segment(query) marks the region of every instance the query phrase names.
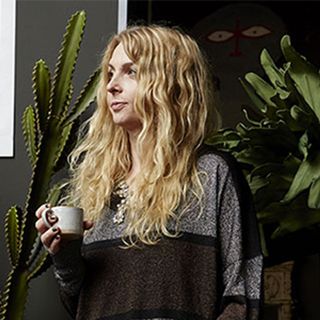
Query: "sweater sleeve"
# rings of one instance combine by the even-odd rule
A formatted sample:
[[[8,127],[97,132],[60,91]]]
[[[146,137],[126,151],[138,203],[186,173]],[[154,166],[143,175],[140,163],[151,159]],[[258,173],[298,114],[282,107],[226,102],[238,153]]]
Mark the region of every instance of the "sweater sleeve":
[[[67,245],[63,248],[56,254],[52,256],[53,263],[54,267],[54,275],[57,280],[59,286],[60,296],[63,303],[66,308],[70,314],[74,317],[76,313],[79,295],[82,284],[84,277],[85,270],[84,261],[81,255],[81,248],[82,240],[74,240]]]
[[[220,253],[222,280],[222,294],[221,313],[217,320],[254,320],[258,320],[261,290],[262,266],[262,260],[256,217],[253,207],[250,190],[240,169],[232,158],[227,160],[228,166],[223,181],[220,181],[219,207],[218,230],[218,241],[220,245]]]

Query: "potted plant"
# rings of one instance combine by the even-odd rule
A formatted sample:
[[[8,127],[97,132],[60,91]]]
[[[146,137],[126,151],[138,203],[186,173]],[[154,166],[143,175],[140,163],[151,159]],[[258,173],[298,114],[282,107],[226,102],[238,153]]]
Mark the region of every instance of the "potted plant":
[[[96,87],[99,80],[99,70],[93,73],[84,86],[74,104],[71,106],[73,91],[72,80],[86,21],[86,15],[84,11],[74,13],[68,22],[54,72],[52,78],[45,62],[41,59],[35,63],[32,76],[33,82],[34,104],[27,106],[24,112],[22,122],[25,143],[32,169],[32,177],[25,207],[13,206],[8,210],[5,220],[5,235],[9,258],[11,263],[11,268],[4,287],[1,292],[0,309],[0,319],[16,320],[23,319],[24,310],[30,281],[45,271],[51,263],[46,251],[42,250],[42,246],[35,226],[35,211],[42,203],[49,202],[54,205],[58,201],[63,185],[63,181],[52,183],[56,179],[56,175],[66,164],[66,158],[74,144],[79,122],[79,117],[95,99],[96,93]]]
[[[246,74],[244,79],[240,79],[244,89],[252,100],[254,108],[244,109],[245,123],[239,123],[235,129],[224,129],[208,139],[206,143],[214,145],[219,149],[231,152],[242,166],[253,195],[256,211],[261,233],[261,241],[266,264],[271,265],[284,261],[293,260],[300,255],[308,254],[319,252],[320,196],[320,76],[316,67],[310,63],[292,47],[289,36],[285,35],[281,40],[281,48],[285,62],[279,67],[275,63],[266,49],[262,51],[260,58],[261,65],[265,73],[263,78],[253,73]]]

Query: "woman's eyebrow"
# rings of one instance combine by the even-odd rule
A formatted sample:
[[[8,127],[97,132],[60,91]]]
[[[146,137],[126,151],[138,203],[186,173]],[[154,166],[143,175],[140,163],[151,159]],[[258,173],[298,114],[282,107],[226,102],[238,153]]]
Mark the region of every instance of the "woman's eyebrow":
[[[134,65],[134,63],[132,62],[126,62],[128,63],[124,63],[121,67],[121,69],[125,69],[130,67]],[[110,69],[114,70],[115,68],[112,64],[108,63],[110,64],[108,65]]]

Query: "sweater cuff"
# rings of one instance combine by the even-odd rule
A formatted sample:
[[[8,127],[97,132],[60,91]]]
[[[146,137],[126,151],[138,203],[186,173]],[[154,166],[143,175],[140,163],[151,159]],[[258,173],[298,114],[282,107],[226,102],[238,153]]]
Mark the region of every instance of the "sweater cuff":
[[[70,267],[74,265],[77,265],[82,258],[81,255],[81,251],[82,239],[79,239],[71,241],[61,248],[56,254],[52,255],[51,256],[54,264],[57,269],[63,268],[67,266]]]

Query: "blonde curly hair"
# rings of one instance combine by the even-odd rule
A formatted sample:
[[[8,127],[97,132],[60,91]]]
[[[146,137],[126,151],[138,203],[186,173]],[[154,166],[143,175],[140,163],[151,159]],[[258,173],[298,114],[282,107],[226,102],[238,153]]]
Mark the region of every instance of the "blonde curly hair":
[[[138,146],[142,170],[130,186],[130,196],[129,207],[126,213],[126,229],[123,239],[129,237],[129,243],[139,240],[147,244],[153,244],[163,235],[176,237],[177,231],[168,230],[169,219],[179,220],[181,216],[176,209],[182,205],[182,213],[191,204],[191,198],[186,196],[190,191],[201,204],[203,190],[196,164],[196,152],[207,134],[218,128],[219,116],[214,105],[213,90],[207,64],[196,42],[190,37],[177,29],[159,26],[133,26],[112,37],[105,51],[102,61],[102,75],[97,94],[97,108],[89,122],[89,126],[85,137],[70,156],[72,173],[70,197],[74,205],[84,208],[87,218],[94,220],[98,219],[110,203],[111,196],[115,185],[126,178],[131,168],[130,146],[127,132],[121,127],[114,124],[107,102],[108,66],[114,50],[121,42],[127,55],[137,66],[136,78],[138,85],[134,108],[141,121],[142,128],[138,138]]]

